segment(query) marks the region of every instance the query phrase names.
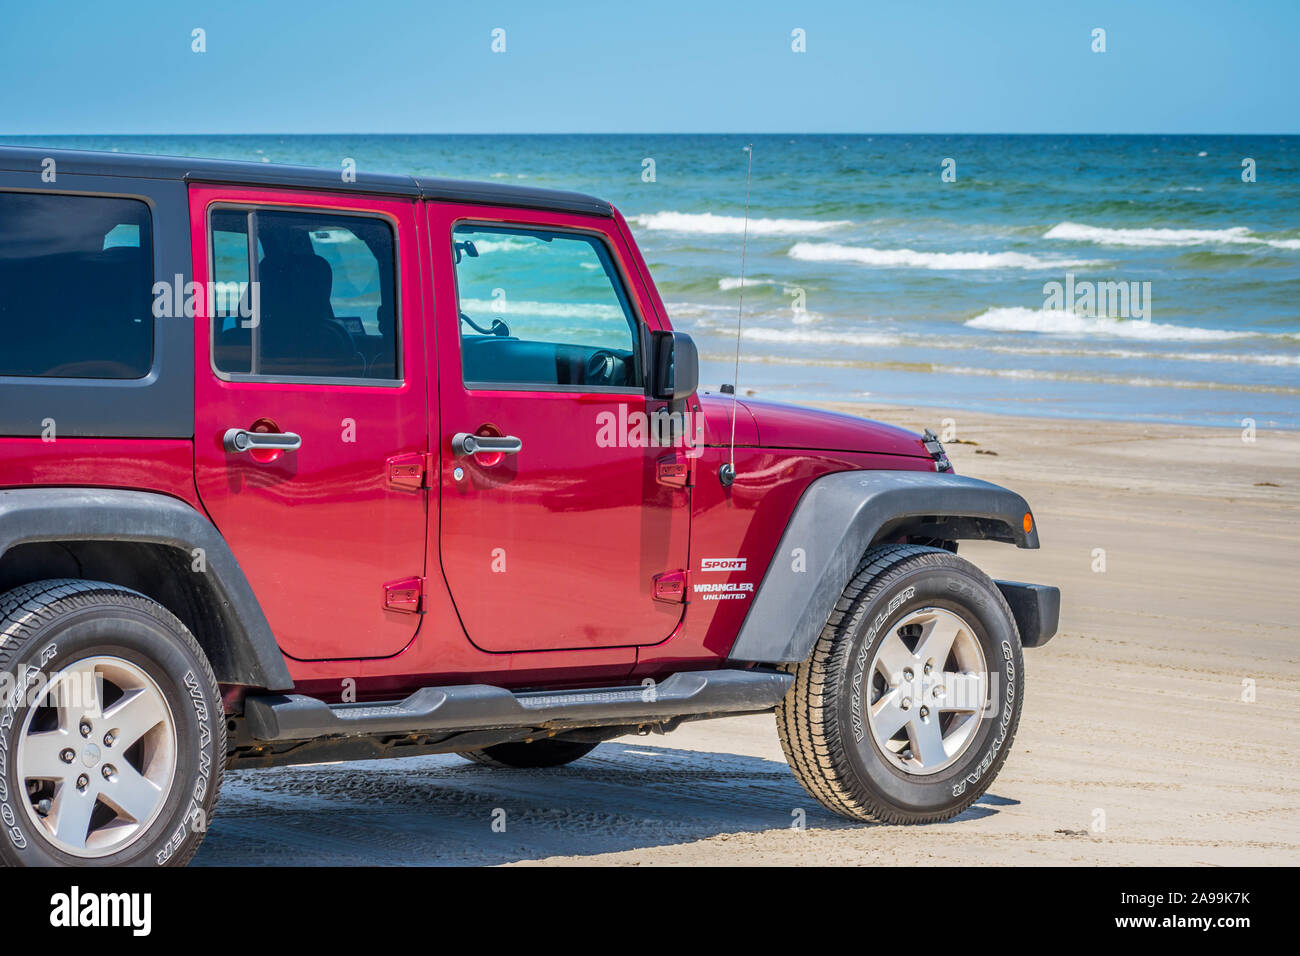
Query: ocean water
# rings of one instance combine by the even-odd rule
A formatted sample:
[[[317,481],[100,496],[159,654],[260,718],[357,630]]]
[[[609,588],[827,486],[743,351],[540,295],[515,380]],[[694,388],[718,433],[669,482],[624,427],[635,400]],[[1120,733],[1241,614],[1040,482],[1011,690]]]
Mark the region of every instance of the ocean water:
[[[1300,136],[631,135],[445,136],[390,135],[41,137],[42,145],[311,164],[335,168],[350,156],[362,171],[414,173],[574,189],[606,197],[621,208],[641,245],[675,325],[696,335],[704,359],[703,382],[731,380],[739,308],[747,142],[754,145],[739,387],[773,399],[933,404],[1025,415],[1125,419],[1239,427],[1247,417],[1259,427],[1300,428]],[[1254,182],[1242,181],[1245,159],[1253,160]],[[943,181],[946,159],[956,181]]]

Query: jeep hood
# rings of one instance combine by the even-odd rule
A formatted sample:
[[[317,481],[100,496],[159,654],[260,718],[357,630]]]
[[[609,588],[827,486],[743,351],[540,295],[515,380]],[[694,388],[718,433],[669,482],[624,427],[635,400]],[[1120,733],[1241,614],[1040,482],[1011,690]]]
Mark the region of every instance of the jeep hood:
[[[767,448],[773,448],[872,453],[927,458],[931,457],[919,435],[902,428],[845,414],[749,398],[738,401],[737,444],[752,444]],[[710,427],[710,443],[726,444],[728,438],[732,401],[730,396],[701,394],[699,398]]]

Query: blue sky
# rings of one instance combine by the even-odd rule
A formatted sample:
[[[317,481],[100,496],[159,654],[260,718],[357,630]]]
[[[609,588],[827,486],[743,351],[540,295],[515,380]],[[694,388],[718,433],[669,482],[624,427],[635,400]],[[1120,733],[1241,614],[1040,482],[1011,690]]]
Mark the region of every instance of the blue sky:
[[[675,0],[525,3],[425,0],[228,0],[203,4],[148,0],[108,3],[73,0],[67,4],[6,3],[0,37],[0,134],[344,132],[1300,132],[1300,1],[1163,0],[979,2],[743,2],[728,4]],[[206,29],[207,53],[191,53],[191,29]],[[807,53],[791,52],[791,30],[805,30]],[[505,29],[506,53],[491,52],[492,29]],[[1105,28],[1107,52],[1093,54],[1091,32]]]

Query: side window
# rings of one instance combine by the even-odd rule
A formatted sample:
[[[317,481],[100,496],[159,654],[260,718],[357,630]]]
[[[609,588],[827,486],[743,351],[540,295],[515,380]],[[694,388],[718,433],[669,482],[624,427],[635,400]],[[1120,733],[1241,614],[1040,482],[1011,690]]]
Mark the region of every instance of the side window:
[[[572,386],[594,388],[641,388],[640,325],[607,247],[600,239],[576,233],[464,224],[454,228],[452,238],[456,270],[463,377],[466,384],[493,385]]]
[[[239,376],[390,380],[399,379],[395,242],[391,226],[383,219],[316,212],[219,208],[210,213],[209,226],[213,284],[212,340],[214,366],[219,372]]]
[[[154,335],[152,218],[148,206],[139,200],[26,193],[0,193],[0,376],[136,379],[144,377],[152,367]]]

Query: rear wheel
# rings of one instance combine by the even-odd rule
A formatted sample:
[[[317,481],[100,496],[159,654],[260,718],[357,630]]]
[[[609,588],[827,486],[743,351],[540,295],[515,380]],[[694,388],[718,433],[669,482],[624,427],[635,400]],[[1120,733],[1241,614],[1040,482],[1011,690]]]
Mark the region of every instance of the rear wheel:
[[[0,703],[0,748],[5,759],[0,771],[0,861],[10,865],[182,865],[198,850],[217,799],[225,753],[225,726],[220,695],[206,658],[187,628],[161,605],[136,592],[106,583],[61,579],[28,584],[0,596],[0,667],[7,685]]]
[[[543,768],[561,766],[577,760],[591,752],[599,744],[549,739],[528,742],[516,742],[497,745],[474,751],[461,752],[460,756],[483,765],[501,768]]]
[[[942,549],[889,544],[869,551],[845,590],[807,661],[789,667],[796,681],[776,711],[780,740],[792,769],[804,788],[830,810],[853,819],[892,823],[921,823],[948,819],[964,811],[984,793],[1005,760],[1018,724],[1023,693],[1022,652],[1015,620],[994,582],[968,562]]]

